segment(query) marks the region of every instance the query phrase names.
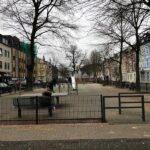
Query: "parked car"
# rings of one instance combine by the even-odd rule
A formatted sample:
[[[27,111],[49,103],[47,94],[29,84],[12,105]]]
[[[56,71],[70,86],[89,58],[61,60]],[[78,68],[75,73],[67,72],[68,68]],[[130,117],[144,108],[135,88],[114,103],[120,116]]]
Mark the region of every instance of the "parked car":
[[[5,93],[12,92],[12,90],[11,86],[10,86],[5,83],[0,83],[0,93]]]

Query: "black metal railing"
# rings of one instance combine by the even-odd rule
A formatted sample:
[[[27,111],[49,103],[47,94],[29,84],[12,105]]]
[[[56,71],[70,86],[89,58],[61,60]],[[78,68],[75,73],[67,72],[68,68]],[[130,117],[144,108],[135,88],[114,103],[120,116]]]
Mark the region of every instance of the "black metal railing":
[[[59,103],[57,102],[57,98],[55,97],[42,96],[38,97],[39,96],[25,97],[2,97],[0,100],[0,123],[3,124],[26,124],[27,122],[33,124],[46,123],[58,121],[65,120],[101,120],[101,96],[97,95],[78,95],[74,94],[76,95],[72,95],[61,97],[59,97]]]
[[[72,122],[76,120],[94,121],[98,121],[106,122],[106,110],[112,110],[114,109],[119,111],[119,115],[120,113],[121,115],[122,109],[136,109],[141,110],[142,115],[142,120],[145,121],[145,108],[144,104],[149,102],[144,100],[144,95],[142,94],[147,94],[147,92],[138,93],[120,93],[117,95],[113,96],[91,95],[68,95],[63,97],[59,97],[59,104],[57,97],[45,96],[38,96],[26,97],[20,96],[16,97],[10,96],[5,97],[5,96],[0,98],[0,124],[35,124],[46,123],[59,122],[61,123],[67,120],[71,120]],[[126,100],[122,100],[123,97]],[[137,98],[134,101],[133,98]],[[113,104],[112,101],[116,101]],[[107,104],[108,102],[109,106]]]
[[[106,110],[115,109],[119,110],[119,114],[121,114],[121,110],[124,109],[141,109],[142,111],[141,110],[142,114],[142,120],[145,121],[145,109],[144,102],[145,104],[144,99],[144,95],[137,95],[133,94],[135,95],[127,95],[111,96],[103,96],[102,101],[101,99],[102,117],[102,122],[106,122]],[[117,99],[119,99],[118,105],[116,106],[106,106],[106,100],[113,100],[114,98]],[[124,106],[120,104],[140,104],[142,105],[130,106]],[[140,98],[142,100],[138,101],[140,100],[136,101],[138,100],[134,101],[131,101],[129,98]],[[127,100],[129,101],[124,101],[120,102],[121,97],[122,98],[127,98],[129,99]]]
[[[143,94],[141,95],[145,94],[143,95],[150,94],[150,92],[121,92],[123,93],[118,93],[118,100],[119,110],[119,114],[123,113],[122,112],[121,106],[124,102],[121,100],[122,96],[135,95],[139,95]],[[144,100],[144,103],[150,103],[150,101],[146,100]]]

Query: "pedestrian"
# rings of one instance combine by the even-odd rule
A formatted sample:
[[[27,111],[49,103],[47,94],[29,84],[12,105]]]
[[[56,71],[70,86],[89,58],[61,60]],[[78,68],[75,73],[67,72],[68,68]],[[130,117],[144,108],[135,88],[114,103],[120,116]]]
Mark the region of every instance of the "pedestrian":
[[[54,92],[53,85],[54,87],[53,82],[54,81],[50,81],[48,85],[48,89],[50,92]]]

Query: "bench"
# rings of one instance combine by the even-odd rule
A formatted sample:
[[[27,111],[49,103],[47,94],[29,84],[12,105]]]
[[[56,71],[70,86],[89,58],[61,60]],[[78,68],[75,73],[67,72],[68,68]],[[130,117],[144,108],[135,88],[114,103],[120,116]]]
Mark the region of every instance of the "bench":
[[[35,109],[36,111],[36,113],[38,113],[38,109],[41,108],[48,108],[48,113],[51,118],[52,116],[52,112],[53,108],[52,99],[50,96],[32,96],[30,97],[24,96],[22,97],[18,97],[13,99],[13,106],[17,107],[18,109],[18,117],[21,118],[22,116],[22,109],[26,109],[24,108],[28,109],[26,108]]]

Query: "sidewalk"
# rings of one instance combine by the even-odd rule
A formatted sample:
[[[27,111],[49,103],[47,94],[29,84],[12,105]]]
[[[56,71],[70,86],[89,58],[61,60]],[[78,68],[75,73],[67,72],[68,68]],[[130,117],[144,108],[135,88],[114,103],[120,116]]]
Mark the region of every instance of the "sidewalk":
[[[113,125],[98,123],[86,123],[82,124],[58,124],[38,125],[17,125],[19,126],[12,125],[4,126],[0,126],[0,141],[26,141],[45,140],[70,140],[93,139],[143,139],[149,139],[150,137],[150,128],[149,124],[129,124],[117,125]]]

